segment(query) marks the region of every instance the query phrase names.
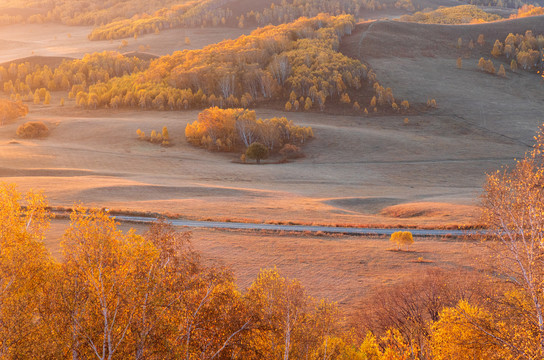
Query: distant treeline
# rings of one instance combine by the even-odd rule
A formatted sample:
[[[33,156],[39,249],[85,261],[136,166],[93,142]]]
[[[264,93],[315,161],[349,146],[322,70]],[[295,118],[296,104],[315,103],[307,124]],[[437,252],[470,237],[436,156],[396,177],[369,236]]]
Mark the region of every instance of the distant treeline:
[[[503,18],[498,15],[489,13],[482,10],[478,7],[473,5],[461,5],[459,6],[443,8],[428,12],[417,12],[412,15],[404,15],[400,17],[401,21],[438,24],[458,24],[477,23],[495,21]]]
[[[330,1],[316,0],[304,1],[298,0],[271,2],[263,10],[243,9],[234,10],[229,8],[231,0],[177,0],[143,1],[114,0],[105,2],[89,2],[82,0],[61,0],[53,2],[46,0],[37,0],[30,2],[19,0],[8,0],[4,6],[22,10],[0,15],[0,24],[9,24],[23,22],[37,23],[58,22],[70,25],[92,25],[97,26],[89,35],[90,40],[106,40],[140,36],[147,33],[158,32],[164,29],[183,27],[235,26],[239,27],[287,23],[295,20],[302,16],[313,17],[321,13],[336,15],[348,14],[358,16],[361,10],[379,10],[389,8],[399,8],[411,11],[415,9],[411,0],[334,0]]]

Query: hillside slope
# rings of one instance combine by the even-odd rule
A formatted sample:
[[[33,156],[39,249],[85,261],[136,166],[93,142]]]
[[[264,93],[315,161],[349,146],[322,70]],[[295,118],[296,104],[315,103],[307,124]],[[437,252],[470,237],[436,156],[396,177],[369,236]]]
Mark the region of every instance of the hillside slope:
[[[393,88],[397,97],[407,98],[411,103],[424,103],[431,98],[435,98],[439,108],[428,115],[431,122],[446,122],[468,126],[471,130],[485,133],[502,141],[513,142],[526,146],[532,144],[534,132],[543,121],[541,115],[544,110],[542,99],[543,80],[536,74],[522,71],[512,72],[508,70],[505,78],[478,71],[477,64],[480,57],[491,58],[490,52],[495,39],[504,40],[508,33],[523,33],[527,30],[532,30],[534,34],[544,33],[544,17],[527,18],[476,25],[442,25],[407,23],[392,21],[377,21],[358,25],[352,35],[344,39],[341,49],[343,53],[367,63],[375,70],[380,82]],[[472,39],[475,43],[479,34],[483,34],[487,42],[482,46],[477,45],[472,51],[465,45],[460,49],[456,46],[459,37],[466,44]],[[500,59],[492,59],[497,69],[501,63],[509,70],[509,64]],[[457,68],[456,59],[462,57],[462,69]]]

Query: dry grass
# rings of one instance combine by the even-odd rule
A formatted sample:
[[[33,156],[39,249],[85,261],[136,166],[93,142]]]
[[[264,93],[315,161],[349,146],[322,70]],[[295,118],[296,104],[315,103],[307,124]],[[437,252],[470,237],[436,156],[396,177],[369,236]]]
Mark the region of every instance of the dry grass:
[[[197,111],[177,113],[100,110],[92,111],[76,108],[72,99],[63,106],[31,105],[26,121],[43,121],[51,125],[51,137],[39,142],[24,140],[13,143],[12,136],[20,122],[0,128],[0,180],[19,183],[21,189],[42,188],[53,206],[71,207],[75,201],[116,210],[158,213],[189,218],[252,222],[358,226],[467,228],[478,225],[478,197],[486,172],[493,171],[526,151],[544,108],[536,95],[542,84],[531,73],[508,74],[506,79],[495,79],[472,69],[469,60],[465,59],[463,70],[455,67],[456,39],[499,30],[503,32],[541,25],[530,18],[493,24],[448,27],[383,21],[361,25],[344,43],[343,50],[354,56],[362,56],[372,64],[385,86],[392,86],[398,99],[406,98],[414,105],[424,103],[431,95],[437,99],[440,109],[429,113],[411,115],[407,126],[400,116],[361,117],[320,114],[289,113],[289,118],[298,124],[313,127],[317,138],[305,148],[306,157],[289,163],[263,166],[245,166],[232,162],[237,156],[205,152],[187,145],[183,136],[185,125],[197,118]],[[35,36],[59,57],[109,47],[109,42],[85,42],[80,39],[86,28],[70,28],[73,37],[61,39],[69,29],[47,24],[31,34],[18,25],[10,27],[13,44],[3,56],[8,56],[12,50],[20,55]],[[159,125],[168,127],[175,145],[167,149],[136,141],[133,135],[137,128],[147,131]],[[165,52],[175,48],[178,35],[175,30],[148,36]],[[216,29],[193,30],[203,41],[191,41],[194,47],[233,35]],[[257,108],[258,117],[284,116],[284,112]],[[65,93],[54,93],[51,103],[57,105]],[[434,58],[423,56],[432,49]]]
[[[276,267],[286,276],[299,279],[312,296],[337,301],[344,311],[352,311],[363,298],[379,287],[395,285],[422,274],[431,266],[449,270],[464,269],[469,271],[480,269],[479,261],[487,256],[487,249],[476,241],[465,241],[461,239],[415,238],[415,242],[408,251],[387,251],[390,246],[388,237],[367,237],[315,235],[272,234],[201,229],[192,229],[192,247],[201,253],[205,261],[230,267],[236,276],[238,285],[242,288],[247,288],[256,277],[260,269]],[[48,234],[47,246],[58,259],[61,255],[59,243],[64,229],[68,224],[68,220],[55,220]],[[125,225],[120,226],[124,231],[133,226],[140,234],[147,230],[145,225]],[[417,261],[421,256],[425,261]]]
[[[544,111],[541,80],[531,73],[507,73],[506,80],[476,72],[476,59],[490,51],[493,39],[532,28],[535,33],[544,32],[542,19],[530,18],[512,22],[452,27],[384,22],[363,24],[344,42],[342,50],[371,64],[383,85],[392,87],[397,99],[407,99],[415,106],[435,97],[439,108],[431,112],[411,114],[407,125],[403,116],[368,117],[313,113],[287,113],[296,124],[313,127],[316,137],[305,149],[306,157],[290,163],[261,166],[245,166],[231,162],[233,156],[194,149],[183,140],[185,124],[196,120],[197,112],[147,112],[77,109],[71,99],[63,106],[31,105],[26,121],[43,121],[51,125],[51,135],[45,140],[13,140],[13,134],[22,121],[0,127],[0,181],[19,183],[19,190],[42,189],[53,206],[70,207],[77,201],[89,206],[142,213],[160,213],[190,218],[250,222],[386,226],[455,227],[478,224],[478,198],[486,174],[524,154]],[[285,275],[300,279],[312,295],[338,301],[346,309],[352,308],[375,287],[392,285],[417,276],[430,267],[476,269],[487,251],[474,240],[418,238],[409,251],[390,252],[388,238],[331,236],[320,234],[232,232],[195,229],[194,244],[207,261],[219,262],[232,267],[241,287],[247,287],[261,268],[277,266]],[[0,62],[31,55],[80,56],[86,52],[117,48],[117,43],[85,41],[89,28],[54,25],[18,25],[4,28],[10,39],[0,39]],[[182,48],[177,42],[189,36],[193,48],[236,34],[223,29],[167,30],[158,35],[146,35],[122,51],[135,51],[139,45],[151,44],[150,53],[159,54]],[[166,125],[176,145],[166,149],[135,140],[134,133],[139,127],[144,131]],[[464,55],[462,70],[454,65],[459,54],[455,46],[458,37],[475,38],[483,32],[489,44]],[[60,257],[59,240],[67,221],[58,219],[52,227],[47,246]],[[282,111],[257,108],[258,117],[286,116]],[[58,104],[64,93],[54,93],[51,104]]]

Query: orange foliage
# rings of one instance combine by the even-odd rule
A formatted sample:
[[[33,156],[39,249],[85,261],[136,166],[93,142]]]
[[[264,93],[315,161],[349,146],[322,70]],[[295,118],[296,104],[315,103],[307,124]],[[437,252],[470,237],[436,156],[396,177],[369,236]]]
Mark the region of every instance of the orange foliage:
[[[525,4],[519,8],[516,14],[512,14],[510,17],[511,19],[516,18],[520,18],[524,17],[535,16],[544,15],[544,7],[532,5]]]
[[[263,143],[271,152],[275,152],[282,148],[284,144],[302,144],[314,136],[311,128],[297,126],[285,118],[257,119],[255,111],[242,109],[222,109],[214,106],[199,113],[198,120],[188,125],[185,130],[186,138],[192,145],[205,147],[209,150],[226,151],[238,151],[246,148],[255,142]]]
[[[0,125],[2,125],[9,121],[13,120],[17,118],[26,116],[28,112],[28,107],[20,102],[14,102],[2,99],[0,99]]]

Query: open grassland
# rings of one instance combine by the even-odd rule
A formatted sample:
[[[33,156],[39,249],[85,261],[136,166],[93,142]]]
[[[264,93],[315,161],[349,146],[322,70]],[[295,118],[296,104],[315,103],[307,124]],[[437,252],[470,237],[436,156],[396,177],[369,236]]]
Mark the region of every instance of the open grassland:
[[[461,270],[470,272],[483,270],[481,264],[489,262],[490,253],[487,247],[478,241],[456,238],[434,238],[428,237],[416,238],[414,244],[404,251],[391,251],[395,247],[384,237],[335,236],[310,234],[302,235],[282,233],[248,232],[193,229],[191,243],[193,248],[200,253],[206,262],[230,268],[233,272],[241,289],[247,288],[256,277],[261,269],[276,268],[285,276],[298,279],[313,297],[324,298],[337,302],[344,312],[350,313],[356,309],[361,301],[372,295],[375,290],[379,288],[395,286],[424,275],[431,268],[441,268],[453,273]],[[57,259],[61,257],[60,242],[63,232],[68,225],[68,220],[54,220],[49,231],[47,246]],[[132,227],[140,233],[147,231],[147,226],[126,224],[119,227],[125,231]]]
[[[17,183],[22,189],[42,187],[53,205],[71,206],[75,199],[89,205],[119,209],[167,212],[193,218],[209,218],[252,219],[256,221],[282,221],[353,224],[420,225],[437,226],[455,223],[462,224],[476,221],[475,209],[466,206],[475,204],[484,176],[483,171],[492,171],[521,150],[518,145],[473,133],[462,127],[450,127],[445,135],[436,134],[450,124],[437,120],[414,117],[411,124],[405,126],[400,118],[361,119],[349,116],[321,115],[310,117],[292,113],[291,118],[297,123],[314,128],[316,138],[306,148],[306,157],[291,163],[257,166],[232,162],[233,156],[219,153],[207,153],[186,143],[183,136],[184,125],[196,118],[196,112],[130,112],[80,111],[74,108],[72,116],[61,115],[54,109],[41,105],[40,115],[31,107],[30,114],[24,119],[43,121],[51,130],[50,137],[42,140],[14,139],[15,128],[24,120],[0,128],[1,168],[2,180]],[[173,146],[166,148],[137,140],[136,129],[140,128],[147,132],[168,126]],[[425,202],[417,212],[402,212],[400,204]],[[265,117],[278,114],[274,111],[259,110],[257,115]],[[384,207],[398,205],[384,215],[380,214]],[[455,211],[454,205],[466,205]]]
[[[195,218],[316,223],[440,226],[477,223],[478,196],[486,174],[526,152],[536,128],[542,121],[541,80],[536,75],[524,72],[508,73],[505,79],[476,71],[477,58],[490,51],[494,37],[503,38],[509,31],[520,32],[530,28],[537,35],[543,26],[536,17],[490,24],[457,26],[443,26],[382,21],[359,25],[354,34],[345,39],[341,51],[370,63],[385,86],[391,86],[399,98],[406,98],[413,104],[424,103],[431,97],[438,101],[438,110],[405,116],[354,116],[320,113],[286,113],[270,109],[257,109],[258,117],[286,116],[299,125],[313,127],[316,137],[306,148],[306,157],[291,163],[258,166],[235,163],[236,156],[205,152],[187,145],[183,135],[186,124],[196,119],[198,112],[142,112],[119,110],[81,110],[69,99],[64,107],[56,105],[65,94],[54,93],[50,105],[30,105],[30,114],[25,118],[0,128],[0,175],[3,181],[16,182],[22,189],[42,187],[53,205],[71,206],[76,199],[88,205],[118,209],[163,212]],[[59,49],[54,55],[74,56],[95,50],[93,46],[107,46],[109,42],[77,41],[59,33],[57,43],[66,43],[64,50],[53,42],[53,32],[42,31],[42,49]],[[22,123],[29,120],[43,121],[51,128],[51,135],[43,140],[15,139],[15,130]],[[164,126],[168,127],[174,146],[165,148],[136,140],[136,130],[159,130]],[[156,47],[166,44],[174,48],[178,29],[145,36]],[[487,44],[468,53],[456,48],[457,38],[474,39],[485,33]],[[22,34],[22,29],[10,37],[32,49],[31,34]],[[454,62],[460,51],[464,57],[464,68],[457,69]],[[169,52],[164,45],[157,54]],[[206,36],[207,41],[213,42],[213,36]],[[193,41],[193,46],[204,45]]]

